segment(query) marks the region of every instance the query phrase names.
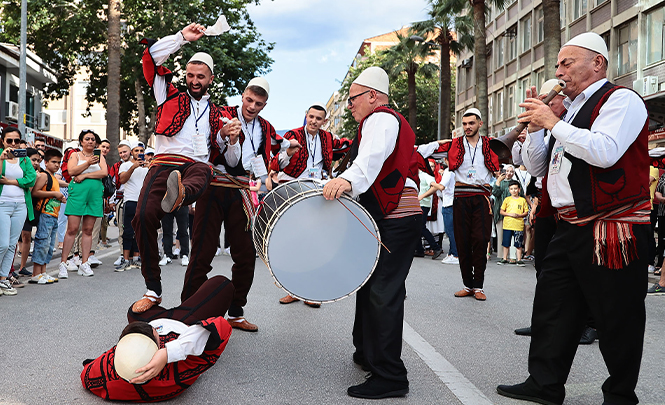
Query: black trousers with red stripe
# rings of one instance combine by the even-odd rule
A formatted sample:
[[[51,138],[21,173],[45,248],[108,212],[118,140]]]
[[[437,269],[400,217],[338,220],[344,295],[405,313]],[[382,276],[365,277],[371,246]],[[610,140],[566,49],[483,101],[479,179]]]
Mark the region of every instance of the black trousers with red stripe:
[[[210,186],[203,194],[197,203],[195,213],[191,247],[190,262],[186,272],[181,298],[183,302],[193,295],[207,279],[207,275],[212,269],[211,263],[216,252],[222,224],[224,224],[225,235],[230,244],[231,257],[234,263],[232,267],[232,281],[235,288],[235,295],[229,311],[229,316],[240,316],[244,314],[243,308],[247,302],[247,296],[253,282],[256,259],[256,253],[248,223],[247,216],[243,208],[242,198],[239,189],[217,186]]]
[[[465,197],[455,197],[453,204],[453,225],[461,272],[464,286],[470,289],[477,288],[483,288],[487,259],[486,254],[491,237],[492,215],[487,197],[480,195]]]
[[[157,232],[161,225],[161,220],[165,214],[161,207],[161,202],[166,192],[166,184],[169,174],[176,169],[180,171],[182,183],[185,188],[186,195],[183,205],[189,205],[196,201],[208,187],[211,179],[211,169],[206,163],[196,162],[177,167],[165,166],[153,166],[147,174],[139,198],[135,216],[132,222],[142,262],[141,270],[147,289],[152,290],[160,296],[162,292],[161,277],[161,270],[158,264],[160,260],[157,239]]]

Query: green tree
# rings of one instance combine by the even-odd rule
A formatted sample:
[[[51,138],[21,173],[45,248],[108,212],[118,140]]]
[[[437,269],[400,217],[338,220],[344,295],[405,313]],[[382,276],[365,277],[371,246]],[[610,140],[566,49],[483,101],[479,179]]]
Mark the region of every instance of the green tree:
[[[428,58],[434,56],[432,44],[415,41],[410,37],[415,33],[411,31],[405,36],[395,32],[399,42],[395,45],[382,52],[385,57],[382,66],[393,80],[406,73],[408,86],[408,121],[413,131],[416,132],[418,127],[417,120],[416,73],[420,71],[427,76],[431,76],[437,69],[436,65],[425,61]]]
[[[450,91],[454,87],[451,72],[451,53],[459,56],[464,49],[473,49],[474,44],[473,29],[473,21],[469,15],[462,14],[468,4],[463,0],[429,0],[430,10],[428,11],[429,19],[412,24],[414,29],[423,38],[429,38],[440,45],[440,71],[439,75],[441,94],[441,102],[439,106],[440,121],[439,130],[442,139],[449,139],[454,126],[451,118],[454,114],[454,92]]]

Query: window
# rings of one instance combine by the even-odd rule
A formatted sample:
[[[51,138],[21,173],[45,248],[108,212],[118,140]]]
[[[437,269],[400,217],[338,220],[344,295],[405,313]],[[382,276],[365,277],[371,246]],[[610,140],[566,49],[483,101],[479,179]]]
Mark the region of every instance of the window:
[[[499,122],[503,120],[503,108],[504,104],[503,95],[503,90],[501,90],[496,93],[496,102],[495,107],[496,105],[495,114],[495,122]]]
[[[460,66],[457,81],[457,93],[461,93],[465,91],[467,87],[466,82],[466,68]]]
[[[537,89],[538,92],[540,88],[541,88],[545,81],[544,69],[542,69],[536,72],[536,81],[534,85]]]
[[[560,3],[560,23],[561,21],[560,27],[563,28],[566,26],[567,22],[567,0],[561,0]]]
[[[637,64],[637,48],[638,26],[636,19],[628,23],[618,29],[618,52],[617,75],[622,75],[636,70]]]
[[[502,38],[498,38],[495,42],[496,54],[496,67],[497,69],[502,66],[503,66],[504,62],[504,44],[503,37],[500,37]]]
[[[573,20],[575,20],[580,17],[586,14],[587,6],[587,0],[573,0]]]
[[[544,12],[542,7],[541,7],[536,10],[537,35],[537,43],[540,43],[544,41]]]
[[[506,116],[509,118],[513,117],[515,114],[515,84],[508,86],[507,112]]]
[[[521,23],[521,28],[522,48],[522,52],[525,52],[531,48],[531,16],[527,16]]]
[[[529,78],[527,75],[527,77],[520,80],[519,83],[518,93],[519,95],[517,98],[518,100],[523,101],[526,99],[526,92],[529,88]]]
[[[665,7],[663,7],[651,12],[646,16],[647,22],[646,24],[647,28],[646,63],[649,64],[665,59]]]
[[[506,36],[508,43],[508,50],[509,52],[507,61],[513,61],[517,56],[517,26],[513,26],[506,32]]]
[[[488,124],[487,122],[488,127],[492,125],[493,119],[493,97],[488,97]],[[460,122],[462,121],[457,121]]]

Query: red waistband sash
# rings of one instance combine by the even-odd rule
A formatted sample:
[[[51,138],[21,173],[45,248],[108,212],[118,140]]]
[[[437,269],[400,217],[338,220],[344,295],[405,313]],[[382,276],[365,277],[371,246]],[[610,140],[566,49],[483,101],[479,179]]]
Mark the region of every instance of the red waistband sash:
[[[162,166],[179,167],[188,164],[195,163],[196,161],[188,157],[182,155],[172,154],[159,154],[154,157],[150,163],[149,168],[156,166]]]
[[[632,229],[633,224],[650,224],[650,201],[646,200],[636,204],[630,203],[610,211],[602,212],[588,217],[578,218],[577,213],[574,206],[568,206],[557,209],[559,218],[574,225],[581,226],[594,222],[594,245],[593,263],[602,266],[612,269],[620,269],[637,259],[637,244]]]
[[[481,185],[470,185],[465,183],[455,182],[454,198],[460,198],[477,196],[481,196],[485,197],[487,203],[489,208],[490,215],[493,215],[493,211],[491,202],[490,197],[492,194],[492,188],[489,184]]]
[[[211,186],[224,187],[239,189],[240,194],[242,198],[243,208],[248,219],[247,228],[248,230],[250,228],[257,212],[257,208],[254,206],[249,189],[250,183],[250,178],[247,176],[234,176],[224,172],[212,168],[213,176],[211,182]]]

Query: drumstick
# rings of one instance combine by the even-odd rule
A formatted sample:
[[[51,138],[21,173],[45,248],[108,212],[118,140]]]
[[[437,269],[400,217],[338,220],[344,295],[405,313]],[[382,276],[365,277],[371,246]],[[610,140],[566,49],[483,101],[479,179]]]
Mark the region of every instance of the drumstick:
[[[377,238],[367,227],[340,199],[336,200],[345,207],[365,228],[388,252],[388,253],[392,253],[391,252],[382,242],[382,241]]]

